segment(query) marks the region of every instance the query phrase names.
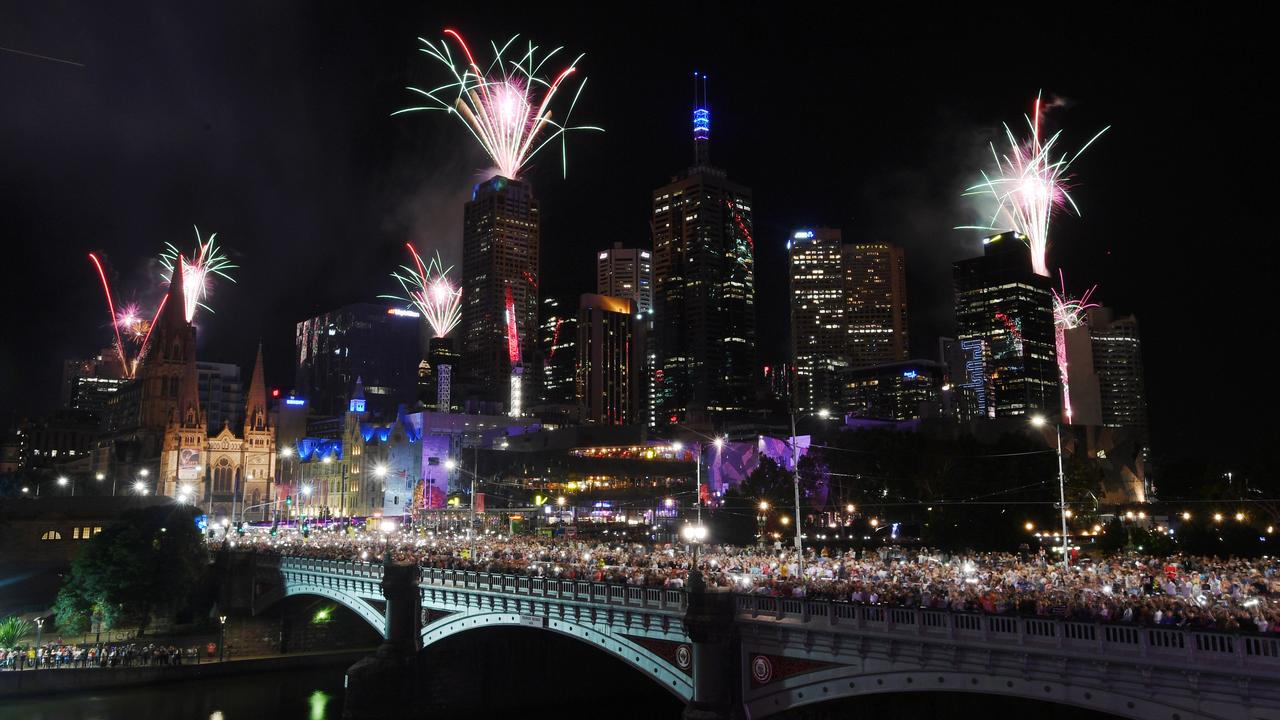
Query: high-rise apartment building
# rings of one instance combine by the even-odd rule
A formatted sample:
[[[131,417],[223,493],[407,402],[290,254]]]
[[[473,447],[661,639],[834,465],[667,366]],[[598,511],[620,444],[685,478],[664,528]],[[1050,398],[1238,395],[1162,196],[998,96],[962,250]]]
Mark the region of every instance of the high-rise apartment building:
[[[412,404],[416,398],[419,365],[424,356],[422,336],[423,321],[415,311],[369,303],[355,303],[297,323],[295,340],[297,355],[295,394],[308,400],[313,412],[320,415],[334,415],[344,410],[350,389],[357,379],[361,380],[369,400],[370,411],[393,415],[399,403]]]
[[[742,415],[755,404],[756,326],[751,191],[729,180],[723,171],[709,166],[710,115],[704,103],[694,110],[693,129],[696,165],[653,192],[653,342],[653,409],[657,425],[692,424],[707,427],[718,419]]]
[[[501,401],[514,410],[520,396],[534,387],[523,373],[524,361],[532,361],[537,343],[538,317],[539,221],[538,203],[528,182],[497,176],[477,185],[465,209],[463,237],[463,288],[460,332],[462,368],[472,386],[469,395],[480,400]]]
[[[1014,232],[992,236],[984,240],[984,256],[956,262],[953,271],[956,299],[957,338],[977,362],[979,348],[985,357],[985,383],[991,393],[985,404],[988,416],[1005,417],[1038,412],[1057,417],[1062,403],[1056,360],[1052,296],[1048,279],[1032,272],[1028,248]],[[976,378],[968,378],[966,383],[977,384]]]
[[[616,242],[612,249],[600,251],[597,256],[597,294],[628,299],[635,303],[639,313],[647,315],[652,313],[653,304],[652,281],[652,256],[649,250],[623,248],[621,242]]]
[[[637,311],[635,303],[628,299],[585,293],[581,298],[577,326],[577,352],[576,395],[582,421],[590,423],[613,425],[641,424],[645,416],[644,344],[648,318]]]

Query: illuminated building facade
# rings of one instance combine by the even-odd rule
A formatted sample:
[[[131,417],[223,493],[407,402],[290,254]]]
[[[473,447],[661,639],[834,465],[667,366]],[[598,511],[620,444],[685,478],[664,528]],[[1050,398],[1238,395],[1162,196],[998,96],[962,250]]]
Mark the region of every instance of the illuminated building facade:
[[[218,363],[199,361],[197,365],[198,389],[201,405],[206,412],[210,429],[217,433],[225,426],[236,428],[243,424],[245,405],[245,390],[242,382],[240,366],[229,363]]]
[[[653,304],[652,279],[652,255],[649,250],[623,248],[621,243],[614,243],[614,248],[600,251],[597,255],[597,283],[596,294],[628,299],[635,303],[639,313],[652,314]]]
[[[343,411],[351,387],[358,378],[362,379],[371,411],[392,415],[399,403],[412,403],[416,397],[419,365],[424,356],[423,349],[422,320],[417,312],[373,303],[355,303],[297,323],[295,341],[297,362],[294,393],[310,402],[312,411],[320,415],[333,415]]]
[[[835,407],[842,399],[840,374],[843,369],[869,367],[907,360],[908,351],[905,282],[905,259],[902,249],[887,243],[843,244],[839,229],[818,228],[794,231],[788,245],[790,261],[791,313],[795,364],[797,376],[796,410],[808,413]]]
[[[111,398],[118,392],[125,383],[117,356],[112,348],[105,348],[96,356],[83,360],[69,360],[64,363],[61,404],[63,408],[91,413],[101,423],[105,424]]]
[[[912,360],[903,362],[847,370],[842,373],[842,410],[853,417],[898,421],[937,417],[944,415],[943,391],[947,372],[945,364],[927,360]]]
[[[567,419],[570,414],[576,419],[577,408],[576,393],[576,376],[578,329],[578,315],[576,307],[563,307],[560,300],[548,297],[541,301],[542,313],[539,328],[539,346],[538,361],[539,383],[536,389],[538,393],[534,406],[539,416],[554,416],[560,419]]]
[[[653,410],[657,425],[690,424],[708,426],[717,418],[739,416],[751,409],[756,393],[756,323],[751,190],[729,180],[724,172],[709,165],[710,116],[706,105],[697,105],[693,118],[695,165],[653,193],[653,289],[654,330],[652,337],[654,360]]]
[[[539,206],[527,181],[496,176],[476,186],[464,212],[461,322],[458,336],[461,340],[462,368],[471,383],[470,397],[509,404],[533,389],[523,387],[527,378],[518,373],[512,358],[533,358],[536,345],[538,316]],[[514,328],[518,353],[512,354],[508,336]],[[515,315],[508,323],[508,295]],[[513,377],[520,383],[522,392],[514,392]]]
[[[956,299],[957,339],[976,354],[980,340],[985,356],[985,384],[991,391],[986,403],[988,417],[1005,417],[1041,412],[1056,419],[1061,405],[1061,392],[1056,358],[1052,296],[1048,279],[1032,273],[1028,248],[1015,233],[1009,232],[984,239],[985,255],[955,263],[953,270]],[[966,382],[977,383],[972,376]]]
[[[818,228],[793,232],[789,243],[790,299],[793,351],[796,375],[796,410],[810,414],[821,408],[832,409],[839,395],[837,374],[843,368],[848,367],[845,277],[842,260],[842,241],[839,229]]]
[[[596,294],[585,294],[581,296],[577,327],[576,399],[580,409],[580,417],[583,422],[610,425],[641,424],[645,416],[644,377],[647,317],[640,314],[633,300]]]
[[[1105,426],[1136,428],[1142,441],[1147,442],[1148,420],[1140,336],[1137,318],[1132,315],[1116,318],[1111,308],[1099,307],[1088,310],[1088,330],[1092,346],[1092,369],[1096,376],[1101,412],[1101,424]]]
[[[847,325],[847,355],[850,368],[867,367],[902,361],[908,358],[907,310],[905,272],[905,256],[902,248],[886,243],[846,244],[842,249],[845,302],[845,321]]]

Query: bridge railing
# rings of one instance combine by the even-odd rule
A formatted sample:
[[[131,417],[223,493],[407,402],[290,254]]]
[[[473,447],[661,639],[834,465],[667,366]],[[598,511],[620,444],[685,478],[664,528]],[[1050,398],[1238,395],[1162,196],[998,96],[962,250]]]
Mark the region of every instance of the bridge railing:
[[[992,643],[1057,648],[1098,655],[1160,658],[1176,662],[1270,666],[1280,668],[1280,636],[1223,632],[1185,628],[1124,625],[1035,617],[959,613],[950,611],[881,606],[739,594],[736,599],[739,618],[781,621],[814,630],[825,627],[833,631],[943,638],[956,642]]]
[[[356,562],[295,557],[282,557],[280,564],[281,571],[307,572],[321,574],[353,576],[370,579],[380,580],[383,576],[383,566],[379,563]]]
[[[635,586],[567,579],[550,578],[431,568],[422,568],[420,581],[425,585],[471,589],[520,596],[564,600],[658,610],[682,611],[687,607],[685,591],[641,586]]]

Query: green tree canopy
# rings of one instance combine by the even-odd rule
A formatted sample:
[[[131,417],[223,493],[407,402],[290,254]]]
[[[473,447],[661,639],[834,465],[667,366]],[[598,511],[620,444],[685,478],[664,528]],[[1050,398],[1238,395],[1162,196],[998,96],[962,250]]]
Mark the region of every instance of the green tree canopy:
[[[73,632],[87,628],[93,615],[98,615],[106,628],[130,625],[145,627],[156,612],[167,612],[184,603],[207,567],[207,554],[194,521],[194,510],[184,506],[158,506],[128,511],[91,540],[76,558],[59,592],[54,608],[59,627],[65,631]]]

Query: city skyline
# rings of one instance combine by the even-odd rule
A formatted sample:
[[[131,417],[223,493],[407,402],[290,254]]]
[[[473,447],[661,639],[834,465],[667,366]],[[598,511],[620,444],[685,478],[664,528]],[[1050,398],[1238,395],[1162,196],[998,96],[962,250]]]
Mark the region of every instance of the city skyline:
[[[752,87],[760,62],[731,47],[735,31],[761,27],[762,16],[749,12],[717,29],[704,47],[688,47],[644,71],[643,83],[622,61],[624,48],[535,20],[519,28],[542,41],[574,44],[594,82],[578,112],[607,131],[571,140],[568,179],[536,162],[529,172],[544,210],[543,245],[565,261],[545,280],[543,297],[590,291],[594,254],[620,240],[626,248],[647,246],[647,192],[693,161],[687,126],[693,99],[686,81],[694,66],[707,70],[714,129],[711,161],[754,190],[758,310],[761,337],[786,336],[785,273],[759,271],[780,266],[789,229],[814,224],[841,227],[850,242],[897,240],[887,232],[898,225],[907,252],[912,357],[931,357],[931,339],[951,332],[949,263],[979,254],[979,236],[950,229],[974,219],[957,196],[985,150],[988,131],[1021,115],[1038,89],[1075,105],[1054,110],[1048,122],[1072,132],[1109,123],[1116,127],[1080,164],[1083,219],[1065,218],[1056,227],[1051,260],[1081,282],[1100,283],[1099,300],[1141,320],[1156,446],[1179,447],[1200,410],[1178,396],[1180,369],[1205,350],[1183,343],[1182,317],[1169,317],[1151,297],[1153,279],[1137,279],[1139,273],[1186,283],[1188,270],[1150,250],[1156,236],[1176,231],[1167,219],[1136,212],[1139,202],[1118,199],[1131,163],[1149,161],[1172,129],[1144,137],[1144,109],[1121,94],[1121,81],[1094,79],[1109,58],[1093,58],[1070,70],[1029,66],[994,85],[977,74],[951,70],[932,94],[918,96],[913,115],[857,126],[864,131],[825,155],[784,134],[785,112],[755,112]],[[154,161],[157,178],[179,174],[185,184],[166,190],[143,176],[118,209],[103,205],[113,192],[90,181],[89,201],[78,222],[50,218],[46,199],[13,209],[13,233],[77,239],[18,250],[18,263],[60,267],[70,278],[66,292],[9,323],[21,330],[58,316],[67,331],[53,338],[42,363],[6,356],[6,366],[37,381],[5,384],[6,422],[49,409],[57,402],[57,370],[62,360],[94,354],[108,340],[83,254],[101,250],[126,287],[141,287],[142,265],[164,242],[182,239],[192,223],[214,231],[239,265],[238,285],[220,287],[211,302],[216,312],[200,316],[202,358],[246,365],[259,338],[266,344],[268,380],[288,389],[289,327],[302,319],[391,290],[385,274],[399,262],[402,239],[461,238],[462,212],[456,198],[436,199],[429,187],[467,194],[485,162],[458,144],[459,129],[419,117],[389,118],[403,103],[397,85],[424,81],[425,68],[410,58],[414,37],[455,23],[476,37],[504,35],[483,23],[388,9],[362,26],[370,37],[355,43],[338,85],[352,107],[347,116],[281,137],[309,165],[333,156],[327,144],[338,139],[347,148],[337,185],[353,184],[346,210],[330,227],[268,219],[267,206],[288,217],[312,215],[332,183],[316,195],[287,190],[270,206],[263,204],[257,180],[227,195],[235,168],[200,160],[207,146],[229,148],[237,159],[254,144],[243,139],[259,119],[245,104],[257,91],[253,86],[233,97],[224,114],[179,113],[175,122],[146,124],[167,147],[184,148],[192,160]],[[844,108],[868,108],[928,86],[923,60],[894,80],[872,73],[854,80]],[[33,76],[56,91],[74,70],[5,58],[0,73]],[[619,84],[641,93],[652,128],[640,149],[625,150],[643,136],[624,113]],[[90,70],[105,65],[126,75],[155,48],[143,45],[134,52],[83,57]],[[202,48],[215,68],[215,85],[237,75],[235,63],[218,48]],[[107,132],[140,108],[128,103],[98,129],[71,134],[72,145]],[[760,342],[761,362],[785,360],[785,344]],[[930,60],[966,43],[931,36]],[[66,185],[35,170],[35,192],[52,193]],[[335,32],[340,13],[320,13],[313,20],[323,33]],[[419,206],[435,204],[440,231],[424,231],[434,216]],[[763,132],[778,138],[775,149],[752,142]],[[618,231],[600,233],[595,219],[608,216]],[[371,191],[353,189],[358,178],[379,178]],[[318,59],[311,48],[296,48],[300,63]],[[29,132],[36,146],[55,140],[50,133]],[[1108,32],[1121,33],[1135,18],[1119,18]],[[21,113],[8,121],[23,130],[33,118]],[[297,73],[302,88],[316,81],[314,71]],[[32,41],[51,38],[33,19]],[[826,138],[832,118],[812,117]],[[226,40],[215,16],[211,36]],[[32,170],[18,152],[13,168]],[[444,246],[446,261],[457,259],[456,248]],[[368,159],[349,160],[357,146]],[[832,177],[849,183],[829,191]],[[159,208],[151,200],[175,194]],[[370,83],[365,70],[382,67]],[[136,103],[163,97],[143,93]],[[87,233],[85,222],[107,229]],[[1109,49],[1114,56],[1142,51]],[[610,157],[624,164],[609,170]],[[258,305],[274,309],[255,316]]]

